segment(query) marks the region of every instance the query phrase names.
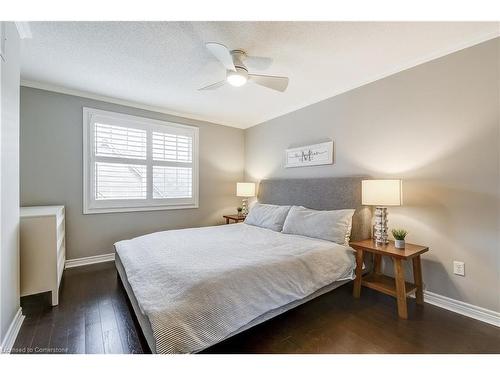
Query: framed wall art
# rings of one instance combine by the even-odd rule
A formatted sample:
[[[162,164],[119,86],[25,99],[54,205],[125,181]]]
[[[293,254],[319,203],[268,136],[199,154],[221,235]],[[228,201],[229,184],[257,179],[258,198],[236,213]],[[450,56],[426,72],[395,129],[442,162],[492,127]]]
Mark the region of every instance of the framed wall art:
[[[329,164],[333,164],[333,141],[326,142],[310,145],[287,149],[285,155],[285,168],[289,168],[307,166],[312,166]]]

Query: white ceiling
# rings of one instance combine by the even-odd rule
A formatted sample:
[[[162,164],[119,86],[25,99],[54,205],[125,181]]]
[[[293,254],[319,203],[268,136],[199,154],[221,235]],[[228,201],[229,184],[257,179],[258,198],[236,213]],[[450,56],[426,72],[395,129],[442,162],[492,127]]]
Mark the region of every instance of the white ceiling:
[[[383,77],[499,35],[499,24],[482,22],[408,22],[402,23],[380,22],[99,22],[30,22],[33,39],[22,40],[22,80],[71,89],[156,108],[165,112],[242,128],[246,128]],[[206,41],[220,42],[233,49],[244,49],[248,54],[273,58],[274,64],[265,71],[253,71],[262,74],[286,75],[291,78],[288,91],[281,93],[251,84],[238,88],[229,86],[213,91],[196,91],[200,87],[225,78],[225,69],[204,47]]]

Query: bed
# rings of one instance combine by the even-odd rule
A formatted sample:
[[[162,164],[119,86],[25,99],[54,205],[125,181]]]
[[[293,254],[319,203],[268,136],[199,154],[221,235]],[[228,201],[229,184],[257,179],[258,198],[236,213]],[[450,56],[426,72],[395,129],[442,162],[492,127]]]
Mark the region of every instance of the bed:
[[[284,233],[241,223],[229,225],[159,232],[116,243],[116,267],[150,349],[154,353],[195,353],[310,300],[352,280],[355,263],[352,248],[328,241]],[[352,221],[351,240],[370,237],[370,209],[361,206],[361,177],[342,178],[265,180],[259,184],[259,202],[280,205],[300,205],[315,209],[329,210],[351,208],[355,209]]]

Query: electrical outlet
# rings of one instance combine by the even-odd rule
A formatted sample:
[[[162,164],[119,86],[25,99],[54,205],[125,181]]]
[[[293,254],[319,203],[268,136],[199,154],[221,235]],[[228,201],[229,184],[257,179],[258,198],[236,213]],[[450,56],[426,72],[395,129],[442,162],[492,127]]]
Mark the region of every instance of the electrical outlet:
[[[454,261],[453,264],[453,270],[454,274],[462,276],[465,276],[465,263],[460,261]]]

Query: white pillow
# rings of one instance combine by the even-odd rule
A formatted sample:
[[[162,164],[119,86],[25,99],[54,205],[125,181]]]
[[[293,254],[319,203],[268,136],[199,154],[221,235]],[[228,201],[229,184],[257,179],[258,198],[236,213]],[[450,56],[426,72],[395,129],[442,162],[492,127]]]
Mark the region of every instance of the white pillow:
[[[323,211],[310,209],[300,206],[292,206],[286,218],[282,232],[289,234],[294,234],[331,241],[343,245],[348,245],[352,226],[352,217],[355,211],[354,209],[348,209],[327,211]]]
[[[281,232],[284,223],[289,210],[291,206],[285,206],[265,204],[255,203],[251,209],[244,222],[247,224],[270,229],[276,231]]]

